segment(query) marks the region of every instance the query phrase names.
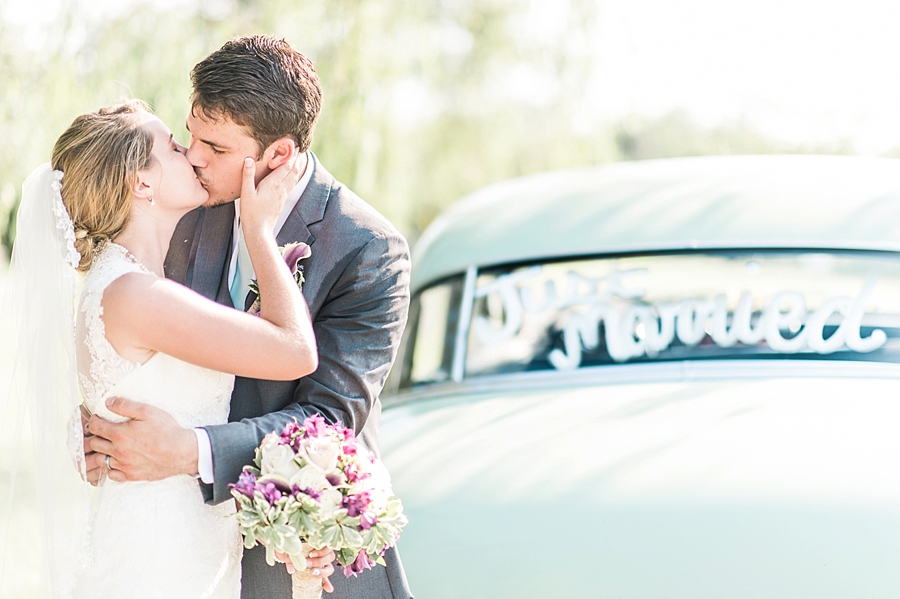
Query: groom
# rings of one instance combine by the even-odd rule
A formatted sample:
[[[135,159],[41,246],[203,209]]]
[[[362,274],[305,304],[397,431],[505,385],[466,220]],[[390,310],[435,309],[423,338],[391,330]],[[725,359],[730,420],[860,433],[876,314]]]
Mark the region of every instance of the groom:
[[[181,428],[168,414],[150,406],[117,398],[109,401],[110,409],[132,419],[119,425],[92,418],[89,429],[99,442],[89,436],[85,443],[91,451],[102,447],[112,458],[96,453],[87,458],[95,479],[105,461],[113,480],[155,480],[179,474],[198,475],[208,504],[231,500],[228,484],[236,481],[243,466],[251,463],[263,435],[317,412],[352,427],[366,447],[378,451],[379,395],[397,351],[408,308],[409,259],[406,241],[382,216],[330,175],[309,149],[321,104],[321,88],[311,63],[282,40],[255,35],[232,40],[198,64],[192,72],[192,108],[186,122],[192,138],[186,155],[211,196],[208,205],[185,216],[175,231],[166,261],[167,276],[222,304],[245,310],[255,298],[246,285],[254,274],[239,241],[239,197],[243,159],[249,155],[257,159],[257,182],[296,153],[306,164],[303,176],[287,199],[276,227],[277,243],[306,242],[313,253],[304,263],[304,294],[312,316],[319,350],[318,371],[298,381],[280,382],[237,377],[232,397],[230,423],[193,430]],[[386,567],[378,566],[348,580],[340,571],[331,577],[337,598],[411,598],[399,556],[393,548],[385,554]],[[284,566],[268,567],[262,546],[244,552],[242,599],[290,598],[290,577]]]

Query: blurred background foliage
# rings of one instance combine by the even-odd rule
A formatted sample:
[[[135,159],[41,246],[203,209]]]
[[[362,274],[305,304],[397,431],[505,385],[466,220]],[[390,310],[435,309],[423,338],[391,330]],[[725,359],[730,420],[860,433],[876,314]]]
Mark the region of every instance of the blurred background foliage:
[[[182,141],[188,141],[182,124],[189,108],[189,73],[193,65],[232,36],[259,33],[281,36],[313,60],[324,89],[324,105],[312,148],[330,171],[392,220],[411,241],[453,200],[492,182],[541,171],[614,161],[687,155],[816,151],[769,142],[742,121],[703,129],[680,110],[652,119],[631,117],[611,123],[583,117],[591,112],[585,91],[592,60],[590,39],[596,32],[595,4],[589,0],[562,2],[566,23],[551,36],[534,25],[534,0],[207,0],[183,1],[169,5],[135,0],[98,13],[75,0],[66,0],[42,29],[38,40],[0,18],[0,78],[4,86],[0,122],[0,240],[8,251],[15,236],[15,210],[24,177],[48,158],[55,139],[76,115],[132,96],[147,100]]]

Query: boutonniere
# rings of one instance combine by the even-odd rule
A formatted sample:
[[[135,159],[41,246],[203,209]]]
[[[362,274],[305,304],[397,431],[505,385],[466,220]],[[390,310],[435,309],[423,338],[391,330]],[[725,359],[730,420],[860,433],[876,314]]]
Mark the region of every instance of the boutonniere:
[[[299,262],[311,256],[311,249],[309,245],[301,242],[302,243],[292,243],[279,247],[279,250],[292,273],[294,279],[301,292],[305,282],[304,273],[304,266]],[[247,312],[251,314],[258,315],[260,311],[260,294],[258,284],[256,279],[251,279],[249,286],[250,290],[256,294],[256,298]]]

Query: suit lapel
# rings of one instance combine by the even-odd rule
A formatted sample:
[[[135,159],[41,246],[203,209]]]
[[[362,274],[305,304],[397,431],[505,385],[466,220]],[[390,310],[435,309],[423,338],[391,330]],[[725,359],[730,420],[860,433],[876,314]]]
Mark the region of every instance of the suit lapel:
[[[164,266],[166,275],[170,279],[188,287],[192,286],[192,272],[197,249],[198,237],[197,232],[202,226],[202,217],[205,211],[203,208],[197,208],[183,217],[178,224],[173,234],[167,254]]]
[[[229,306],[233,305],[226,289],[224,298],[222,292],[223,280],[227,289],[228,258],[231,254],[232,238],[235,212],[233,203],[229,202],[216,207],[205,209],[191,281],[191,288],[208,298]]]
[[[310,181],[276,238],[278,245],[282,246],[287,243],[302,242],[312,245],[315,239],[307,227],[323,219],[328,200],[335,180],[320,164],[314,154],[310,153],[310,167],[313,171]]]

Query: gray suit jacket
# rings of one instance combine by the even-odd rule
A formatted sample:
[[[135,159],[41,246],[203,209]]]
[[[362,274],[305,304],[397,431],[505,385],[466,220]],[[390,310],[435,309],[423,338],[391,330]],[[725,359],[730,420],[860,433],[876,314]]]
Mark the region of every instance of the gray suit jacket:
[[[319,352],[319,369],[307,377],[289,382],[236,378],[228,424],[207,427],[213,453],[214,485],[200,485],[209,504],[232,499],[227,485],[236,481],[243,466],[252,463],[255,449],[267,433],[279,430],[295,416],[299,421],[316,412],[353,428],[365,446],[378,453],[378,428],[381,406],[378,398],[395,356],[406,320],[409,301],[409,253],[406,241],[381,215],[331,176],[311,153],[313,174],[309,184],[278,235],[277,243],[304,242],[311,246],[312,256],[303,262],[306,281],[302,290],[311,311]],[[233,306],[226,281],[231,254],[234,205],[229,203],[217,207],[197,209],[184,217],[175,231],[166,260],[167,276],[224,305]],[[411,598],[400,560],[394,549],[385,554],[387,568],[380,566],[348,580],[338,571],[331,579],[336,589],[334,598]],[[264,560],[264,550],[260,547],[244,552],[242,599],[287,599],[291,596],[290,578],[283,566],[269,567]],[[255,299],[249,296],[243,310]]]

